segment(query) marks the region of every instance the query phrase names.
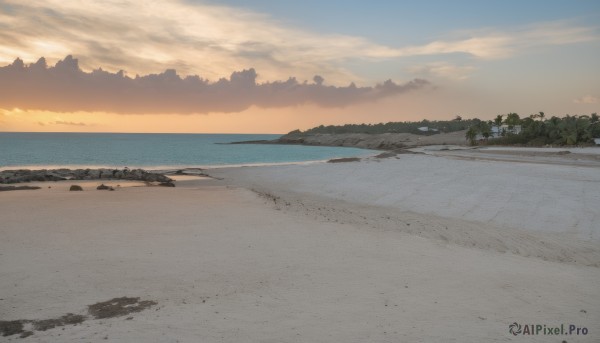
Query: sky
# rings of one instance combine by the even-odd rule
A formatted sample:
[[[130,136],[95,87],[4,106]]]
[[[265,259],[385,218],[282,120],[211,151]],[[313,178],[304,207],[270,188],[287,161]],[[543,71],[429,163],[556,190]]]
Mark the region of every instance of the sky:
[[[272,133],[280,133],[322,125],[422,120],[446,120],[456,117],[489,119],[514,111],[524,116],[544,110],[546,115],[589,114],[600,110],[600,0],[542,1],[363,1],[185,0],[155,1],[141,0],[73,1],[53,0],[38,1],[0,0],[0,131],[101,132]]]

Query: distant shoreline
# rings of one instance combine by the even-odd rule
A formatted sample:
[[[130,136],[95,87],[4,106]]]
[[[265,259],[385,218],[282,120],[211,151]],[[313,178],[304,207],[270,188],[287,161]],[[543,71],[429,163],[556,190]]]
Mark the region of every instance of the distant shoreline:
[[[342,147],[356,148],[386,151],[432,145],[466,145],[465,134],[465,130],[448,133],[442,133],[431,135],[419,135],[411,133],[380,133],[376,134],[360,133],[311,134],[292,132],[274,140],[260,140],[233,142],[228,144],[269,144],[292,145],[317,146]]]

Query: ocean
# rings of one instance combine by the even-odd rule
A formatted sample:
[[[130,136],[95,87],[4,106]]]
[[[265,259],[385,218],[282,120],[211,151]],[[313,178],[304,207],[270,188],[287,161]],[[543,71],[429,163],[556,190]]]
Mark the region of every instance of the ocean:
[[[0,169],[71,167],[99,167],[160,169],[174,167],[197,167],[201,168],[231,165],[249,165],[315,161],[341,157],[372,155],[373,151],[354,148],[248,144],[239,145],[217,144],[239,141],[276,139],[282,135],[260,134],[141,134],[119,133],[22,133],[0,132]]]

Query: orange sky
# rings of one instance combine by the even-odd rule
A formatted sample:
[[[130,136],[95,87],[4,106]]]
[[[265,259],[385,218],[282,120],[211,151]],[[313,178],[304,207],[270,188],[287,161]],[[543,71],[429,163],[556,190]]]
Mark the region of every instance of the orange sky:
[[[98,112],[89,113],[85,112],[67,112],[60,113],[44,111],[25,111],[21,110],[3,111],[1,115],[0,127],[5,131],[26,132],[126,132],[205,133],[285,133],[297,128],[306,129],[322,124],[327,125],[343,123],[364,123],[366,118],[378,121],[392,121],[412,119],[417,120],[421,117],[417,115],[411,117],[382,112],[365,116],[374,110],[374,106],[370,105],[354,106],[350,109],[324,109],[314,106],[291,107],[278,109],[262,109],[254,107],[238,113],[224,113],[190,114],[183,115],[175,114],[132,115]]]
[[[365,103],[342,108],[324,108],[314,105],[307,105],[267,109],[254,106],[241,112],[223,113],[217,112],[202,114],[123,114],[100,112],[58,112],[14,109],[10,110],[0,110],[0,131],[27,132],[128,132],[203,133],[286,133],[295,129],[303,130],[320,125],[337,125],[347,123],[375,123],[393,121],[444,120],[453,119],[457,114],[467,118],[474,117],[492,119],[497,113],[493,109],[505,105],[503,98],[472,90],[468,91],[445,88],[437,88],[422,92]],[[537,105],[543,103],[560,108],[561,100],[547,99],[543,93],[537,94],[524,94],[520,97],[513,95],[518,100],[506,107],[510,111],[514,108],[525,109],[526,113],[535,113],[544,109]],[[597,112],[598,103],[583,100],[575,104],[567,103],[565,107],[580,107],[582,115]],[[466,112],[463,103],[469,103],[470,112]],[[561,116],[565,113],[553,113]],[[516,88],[515,93],[521,92]]]

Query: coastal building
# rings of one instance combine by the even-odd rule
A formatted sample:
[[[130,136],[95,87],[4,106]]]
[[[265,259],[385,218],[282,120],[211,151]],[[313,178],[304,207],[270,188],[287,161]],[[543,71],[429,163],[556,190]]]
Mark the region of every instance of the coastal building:
[[[497,138],[502,136],[507,134],[518,134],[520,133],[522,128],[521,125],[515,125],[511,126],[507,125],[502,125],[499,127],[495,125],[492,125],[490,138]]]
[[[508,134],[518,134],[520,133],[522,128],[521,125],[515,125],[511,127],[507,125],[501,125],[500,127],[493,125],[492,125],[491,129],[491,133],[488,138],[490,139],[497,138],[504,136]],[[475,138],[475,140],[479,141],[483,141],[487,139],[480,133],[478,133]]]
[[[426,126],[422,127],[419,127],[418,130],[422,132],[438,132],[439,130],[435,128],[431,128]]]

